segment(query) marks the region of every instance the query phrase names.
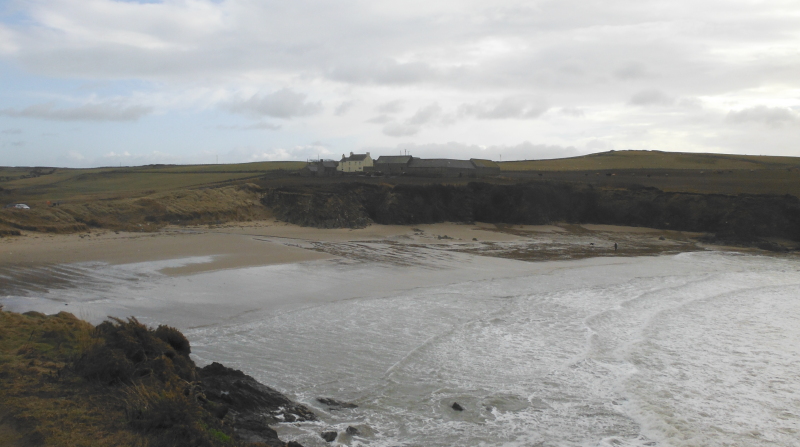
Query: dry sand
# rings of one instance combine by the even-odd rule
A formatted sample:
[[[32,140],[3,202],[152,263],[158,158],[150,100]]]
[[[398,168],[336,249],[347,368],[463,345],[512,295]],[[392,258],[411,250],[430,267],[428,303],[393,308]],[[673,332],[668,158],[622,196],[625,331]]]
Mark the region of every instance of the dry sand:
[[[409,226],[391,225],[372,225],[363,229],[318,229],[298,226],[270,220],[197,227],[168,227],[156,233],[132,233],[103,230],[67,235],[50,235],[38,233],[27,233],[19,237],[0,238],[0,268],[96,261],[119,264],[203,256],[209,257],[210,261],[163,269],[165,274],[178,275],[249,266],[291,263],[331,258],[335,256],[354,257],[363,260],[382,260],[363,254],[366,242],[380,242],[401,247],[407,253],[422,245],[477,254],[527,260],[566,259],[582,257],[620,255],[641,255],[698,249],[690,238],[697,235],[659,230],[598,225],[510,225],[445,223]],[[618,241],[623,249],[612,253],[613,244]],[[361,252],[358,256],[349,256],[355,251]]]

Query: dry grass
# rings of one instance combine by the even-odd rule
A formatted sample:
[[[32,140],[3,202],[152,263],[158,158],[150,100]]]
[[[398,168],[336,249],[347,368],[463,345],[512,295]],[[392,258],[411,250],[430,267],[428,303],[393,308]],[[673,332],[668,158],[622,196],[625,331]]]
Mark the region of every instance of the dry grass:
[[[0,168],[0,197],[5,196],[7,202],[17,201],[40,202],[69,200],[74,201],[93,200],[124,197],[138,197],[180,189],[202,186],[219,185],[258,177],[278,170],[295,171],[305,166],[304,162],[258,162],[251,163],[224,165],[156,165],[136,167],[79,169],[51,168]]]
[[[134,320],[107,322],[97,328],[66,313],[48,316],[33,312],[18,314],[3,311],[0,306],[0,444],[7,446],[133,446],[150,447],[239,445],[232,439],[232,431],[199,402],[196,388],[186,379],[193,375],[195,366],[188,357],[189,343],[175,328],[162,327],[154,331]],[[107,374],[86,374],[86,365],[93,373],[120,358],[126,359],[132,366],[116,385],[108,385]]]
[[[131,231],[154,231],[168,224],[200,224],[230,221],[246,221],[262,219],[270,216],[269,210],[259,203],[260,194],[253,188],[245,185],[216,188],[181,190],[153,194],[136,198],[121,198],[114,200],[94,200],[63,204],[59,206],[35,206],[30,210],[0,209],[0,229],[5,228],[30,231],[61,233],[84,231],[90,228],[102,228]]]
[[[35,445],[80,446],[107,445],[146,445],[140,437],[125,428],[123,423],[109,416],[109,411],[113,411],[113,403],[88,384],[68,373],[67,367],[74,358],[96,342],[91,335],[94,327],[65,312],[52,316],[31,312],[22,315],[0,311],[0,411],[3,415],[0,432],[5,432],[4,445],[31,446]]]

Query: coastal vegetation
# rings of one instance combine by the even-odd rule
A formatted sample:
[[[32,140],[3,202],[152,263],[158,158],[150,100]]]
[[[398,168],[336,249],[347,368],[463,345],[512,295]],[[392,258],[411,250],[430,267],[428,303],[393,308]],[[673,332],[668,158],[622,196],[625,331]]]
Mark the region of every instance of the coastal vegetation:
[[[0,308],[0,437],[4,445],[21,447],[50,445],[79,446],[114,446],[123,445],[148,447],[189,446],[285,446],[268,424],[278,421],[265,415],[281,412],[298,420],[314,419],[313,413],[242,373],[215,363],[199,369],[189,357],[191,349],[188,340],[176,329],[166,326],[151,329],[133,318],[126,320],[112,319],[95,327],[66,312],[48,316],[37,312],[15,313],[4,311]],[[246,387],[247,395],[241,391],[236,387]]]

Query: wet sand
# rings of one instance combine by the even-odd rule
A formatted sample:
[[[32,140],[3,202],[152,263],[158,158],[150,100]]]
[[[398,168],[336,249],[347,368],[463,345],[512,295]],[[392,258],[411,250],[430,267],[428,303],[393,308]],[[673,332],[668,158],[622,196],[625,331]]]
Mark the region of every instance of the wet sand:
[[[79,234],[55,235],[28,232],[19,237],[0,238],[0,268],[93,262],[104,262],[112,265],[193,257],[206,257],[205,261],[177,267],[165,267],[161,272],[170,275],[183,275],[225,269],[303,262],[339,257],[359,261],[374,261],[404,264],[413,261],[413,252],[421,247],[522,260],[572,259],[601,256],[634,256],[697,250],[702,248],[693,240],[698,234],[640,228],[599,225],[512,225],[443,223],[423,225],[372,225],[363,229],[321,229],[298,226],[270,220],[209,226],[168,227],[154,233],[134,233],[99,230]],[[369,243],[381,242],[383,248],[374,251]],[[394,248],[389,256],[385,249],[387,244]],[[618,243],[618,250],[614,251],[614,243]]]

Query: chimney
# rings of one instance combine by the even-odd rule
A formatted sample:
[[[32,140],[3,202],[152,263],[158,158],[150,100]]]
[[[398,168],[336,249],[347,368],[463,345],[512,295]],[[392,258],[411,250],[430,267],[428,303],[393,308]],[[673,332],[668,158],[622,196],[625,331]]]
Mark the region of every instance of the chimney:
[[[370,156],[370,152],[366,152],[366,155],[369,156]]]
[[[342,156],[342,159],[345,159],[346,157],[344,153]]]
[[[350,153],[351,158],[354,154],[353,152],[350,152]]]

